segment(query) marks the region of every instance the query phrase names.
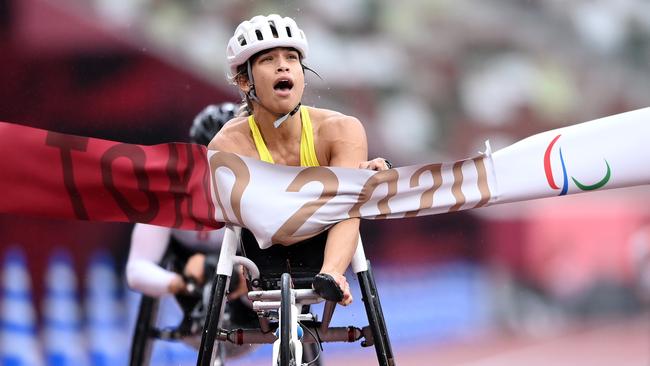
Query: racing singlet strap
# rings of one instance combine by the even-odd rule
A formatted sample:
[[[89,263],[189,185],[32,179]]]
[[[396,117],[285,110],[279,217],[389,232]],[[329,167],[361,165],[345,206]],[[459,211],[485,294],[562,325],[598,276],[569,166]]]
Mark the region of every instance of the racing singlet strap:
[[[314,142],[312,125],[307,108],[301,106],[300,110],[302,127],[300,147],[300,163],[302,167],[315,166],[320,166],[319,162],[316,155]],[[259,129],[255,121],[253,116],[249,116],[248,121],[255,145],[261,160],[270,163],[274,164],[274,161],[266,145]]]
[[[260,131],[258,128],[253,116],[251,114],[248,118],[249,127],[251,131],[253,139],[261,160],[268,163],[274,164],[274,161],[264,141]]]
[[[316,155],[314,142],[313,135],[313,130],[312,125],[308,111],[306,107],[301,107],[300,114],[301,112],[302,128],[300,148],[300,158],[301,166],[306,167],[316,166],[320,166],[319,162]]]

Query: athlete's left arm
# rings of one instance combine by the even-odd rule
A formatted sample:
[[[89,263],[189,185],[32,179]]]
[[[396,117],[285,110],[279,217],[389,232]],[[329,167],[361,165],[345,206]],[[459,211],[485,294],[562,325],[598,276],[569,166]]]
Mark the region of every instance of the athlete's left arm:
[[[329,166],[333,166],[353,168],[358,168],[362,162],[367,161],[367,140],[364,128],[358,119],[346,116],[339,116],[327,124],[324,138],[330,145],[330,153]],[[336,258],[338,263],[330,263],[336,272],[343,274],[348,267],[355,250],[359,232],[360,219],[355,218],[336,223],[329,231],[326,248],[325,258]],[[332,255],[328,256],[330,250]]]
[[[330,146],[329,162],[328,166],[333,166],[354,168],[358,168],[361,163],[367,161],[368,153],[367,140],[365,130],[363,126],[359,120],[353,117],[345,116],[337,116],[337,118],[332,118],[325,128],[324,138]]]

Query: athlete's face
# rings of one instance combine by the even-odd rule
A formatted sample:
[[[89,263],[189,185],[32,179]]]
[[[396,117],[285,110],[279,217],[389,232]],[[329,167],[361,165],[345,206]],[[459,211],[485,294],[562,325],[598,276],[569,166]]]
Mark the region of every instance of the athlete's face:
[[[298,51],[291,48],[274,48],[262,53],[253,61],[252,70],[256,93],[263,105],[267,108],[277,113],[288,113],[301,101],[304,90],[304,75]]]

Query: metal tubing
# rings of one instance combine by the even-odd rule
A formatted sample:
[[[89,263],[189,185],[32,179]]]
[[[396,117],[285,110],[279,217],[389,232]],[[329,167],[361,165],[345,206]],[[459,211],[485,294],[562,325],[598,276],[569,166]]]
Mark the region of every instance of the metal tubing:
[[[323,311],[322,324],[320,328],[321,333],[322,332],[326,332],[332,319],[333,315],[336,305],[337,304],[331,301],[327,301],[324,307]]]
[[[315,339],[309,331],[305,331],[301,341],[304,343],[312,343],[323,342],[354,342],[359,340],[363,336],[364,330],[355,327],[350,326],[346,327],[336,327],[330,328],[325,332],[321,332],[319,328],[309,327],[312,333],[318,332],[319,339]],[[232,343],[239,345],[246,344],[272,344],[277,338],[274,333],[265,333],[257,329],[238,329],[228,333],[227,340]]]
[[[267,291],[250,291],[248,294],[248,298],[251,300],[260,300],[279,301],[281,298],[281,290],[269,290]],[[322,301],[323,299],[311,289],[294,289],[296,296],[296,302],[304,300],[318,300]]]

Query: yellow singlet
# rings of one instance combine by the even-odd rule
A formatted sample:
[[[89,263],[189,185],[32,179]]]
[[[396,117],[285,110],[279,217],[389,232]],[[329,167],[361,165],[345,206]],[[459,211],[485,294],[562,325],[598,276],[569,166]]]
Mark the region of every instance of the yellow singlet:
[[[301,106],[300,111],[302,127],[300,146],[300,163],[302,167],[320,166],[315,151],[312,124],[306,107]],[[274,164],[274,161],[264,141],[260,131],[252,115],[248,117],[249,126],[258,152],[261,160],[270,163]]]

